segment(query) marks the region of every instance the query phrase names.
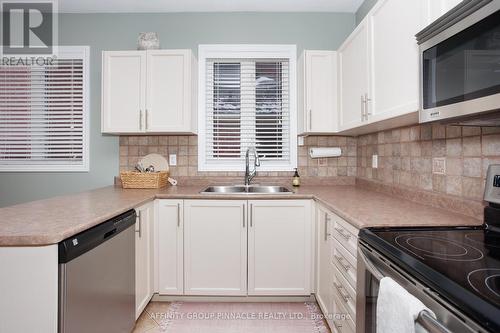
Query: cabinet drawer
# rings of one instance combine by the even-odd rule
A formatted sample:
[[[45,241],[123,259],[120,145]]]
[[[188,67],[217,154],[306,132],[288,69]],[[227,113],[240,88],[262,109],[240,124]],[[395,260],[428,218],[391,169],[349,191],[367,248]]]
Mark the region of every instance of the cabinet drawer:
[[[336,239],[356,258],[357,246],[357,238],[358,230],[342,219],[336,215],[332,214],[333,224],[333,234]]]
[[[333,298],[337,300],[348,312],[352,318],[355,318],[356,308],[356,292],[343,277],[339,270],[335,267],[333,276],[334,296]]]
[[[336,297],[333,297],[332,304],[333,302],[334,316],[329,318],[328,323],[330,327],[334,333],[355,333],[356,329],[354,328],[356,327],[352,317],[341,303]],[[334,285],[332,286],[332,292],[335,296],[336,292]]]
[[[356,287],[356,278],[357,270],[356,272],[357,263],[356,258],[348,251],[335,239],[332,242],[332,259],[333,263],[343,275],[350,285],[354,288]]]

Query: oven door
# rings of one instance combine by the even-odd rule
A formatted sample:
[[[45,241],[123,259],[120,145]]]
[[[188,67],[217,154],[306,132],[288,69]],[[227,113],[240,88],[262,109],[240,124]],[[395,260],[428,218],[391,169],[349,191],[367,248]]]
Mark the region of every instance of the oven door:
[[[356,315],[356,333],[376,333],[376,316],[377,298],[380,280],[384,277],[390,277],[423,303],[436,314],[437,320],[424,310],[420,314],[415,325],[419,325],[431,333],[450,333],[487,332],[469,319],[462,313],[456,310],[436,293],[409,275],[403,270],[363,241],[360,240],[358,246],[358,261],[357,292]]]
[[[420,45],[421,55],[421,103],[420,122],[424,122],[466,116],[482,112],[500,109],[500,1],[494,1],[459,21],[455,24],[426,41]]]

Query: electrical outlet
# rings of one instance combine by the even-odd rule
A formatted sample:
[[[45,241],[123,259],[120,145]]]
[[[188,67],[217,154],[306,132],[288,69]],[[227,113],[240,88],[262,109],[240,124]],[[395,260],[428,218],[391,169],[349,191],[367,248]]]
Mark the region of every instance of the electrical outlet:
[[[372,154],[372,168],[376,168],[374,169],[378,168],[378,155],[374,154],[373,156]]]
[[[443,157],[439,157],[441,158],[433,158],[432,163],[432,173],[435,174],[439,174],[443,175],[446,174],[446,159]]]
[[[170,154],[169,157],[169,165],[172,166],[176,166],[177,164],[177,155],[175,154]]]
[[[299,136],[298,139],[298,146],[304,146],[304,138],[303,136]]]

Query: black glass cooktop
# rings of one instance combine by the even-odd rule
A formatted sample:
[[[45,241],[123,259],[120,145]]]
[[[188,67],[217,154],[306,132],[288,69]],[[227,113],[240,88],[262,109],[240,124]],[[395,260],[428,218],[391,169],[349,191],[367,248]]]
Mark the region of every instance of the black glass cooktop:
[[[496,326],[500,320],[500,233],[495,233],[480,227],[476,228],[472,227],[455,228],[373,228],[365,229],[360,232],[360,238],[377,249],[418,278],[442,295],[459,308],[481,322]]]

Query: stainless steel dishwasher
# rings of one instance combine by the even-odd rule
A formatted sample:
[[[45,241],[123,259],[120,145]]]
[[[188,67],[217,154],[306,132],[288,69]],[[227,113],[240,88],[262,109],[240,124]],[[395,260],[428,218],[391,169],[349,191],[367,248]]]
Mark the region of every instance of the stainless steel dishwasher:
[[[58,331],[62,333],[97,332],[116,333],[129,332],[133,329],[135,322],[135,249],[134,226],[137,215],[133,209],[127,212],[67,239],[59,243],[59,322]]]

